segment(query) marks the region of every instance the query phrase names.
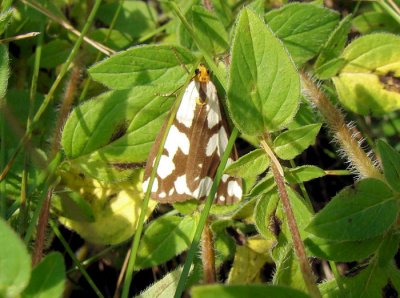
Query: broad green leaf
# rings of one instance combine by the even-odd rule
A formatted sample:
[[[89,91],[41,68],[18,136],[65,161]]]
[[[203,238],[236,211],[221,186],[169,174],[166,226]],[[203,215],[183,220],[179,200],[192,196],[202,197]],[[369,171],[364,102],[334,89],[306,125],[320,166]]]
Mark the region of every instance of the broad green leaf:
[[[117,30],[111,30],[108,28],[100,28],[90,32],[90,38],[104,44],[109,47],[113,49],[123,49],[131,45],[132,43],[132,37],[129,35],[125,33],[121,32]],[[96,51],[98,50],[93,49]]]
[[[344,107],[356,113],[364,115],[371,114],[378,115],[400,109],[400,37],[395,35],[385,33],[362,36],[351,43],[344,51],[342,57],[347,63],[333,80],[340,100]]]
[[[321,238],[333,240],[357,241],[376,237],[384,233],[395,222],[398,211],[398,204],[391,191],[386,184],[379,180],[370,178],[359,181],[355,186],[348,187],[343,190],[337,195],[315,216],[313,220],[305,230]]]
[[[118,244],[129,239],[135,232],[141,209],[143,194],[142,186],[143,174],[143,169],[134,172],[128,181],[113,183],[108,183],[96,180],[86,176],[72,172],[61,173],[63,185],[77,192],[90,206],[91,212],[94,219],[89,222],[85,220],[67,218],[60,214],[59,221],[70,229],[75,231],[88,242],[103,245],[114,244]],[[154,201],[150,201],[145,216],[146,220],[154,209],[157,203]]]
[[[360,272],[355,276],[345,277],[341,277],[338,283],[342,284],[340,288],[336,285],[334,281],[325,283],[320,286],[323,297],[331,298],[348,297],[364,297],[368,298],[385,297],[383,295],[385,286],[390,282],[388,274],[390,271],[375,265],[376,264],[371,264],[365,269]]]
[[[4,45],[0,45],[0,103],[2,102],[5,95],[7,91],[8,80],[9,76],[9,59],[8,50],[6,46]]]
[[[91,207],[89,203],[79,194],[76,192],[70,191],[66,190],[52,197],[52,211],[58,215],[60,215],[66,218],[78,221],[95,222],[95,216]]]
[[[366,34],[374,32],[384,32],[399,33],[400,30],[397,21],[391,17],[385,12],[372,11],[368,11],[354,18],[352,23],[356,30],[363,34]]]
[[[15,13],[15,10],[11,8],[12,9],[7,9],[3,11],[0,15],[0,34],[3,34],[8,24],[12,18],[14,13]]]
[[[69,159],[73,159],[73,163],[78,166],[87,174],[98,179],[109,181],[119,180],[128,177],[132,171],[139,167],[136,163],[145,161],[167,113],[172,104],[174,97],[155,96],[151,91],[143,92],[136,90],[118,90],[105,93],[75,108],[69,117],[64,127],[61,142],[65,153]]]
[[[314,124],[318,122],[317,119],[316,115],[309,103],[303,102],[300,105],[295,117],[292,122],[288,125],[288,129],[291,130],[297,128],[299,128],[310,124]]]
[[[382,237],[377,237],[361,241],[331,240],[319,238],[314,236],[311,236],[304,240],[304,244],[305,244],[308,251],[307,255],[338,262],[348,262],[359,261],[363,260],[367,258],[376,252],[382,241]]]
[[[276,185],[272,174],[269,172],[266,176],[259,181],[258,182],[250,191],[248,195],[248,196],[252,197],[257,196],[257,195],[266,193],[272,190]]]
[[[220,219],[215,221],[210,225],[214,238],[214,248],[216,252],[216,257],[217,263],[222,264],[224,261],[232,259],[234,255],[236,247],[236,244],[233,237],[227,233],[227,229],[234,224],[232,220],[228,219]]]
[[[192,9],[192,21],[195,33],[202,44],[205,50],[207,50],[210,54],[215,55],[225,52],[229,48],[228,39],[228,35],[223,25],[217,17],[212,13],[203,7],[195,5]]]
[[[152,285],[139,295],[135,296],[135,298],[169,298],[174,296],[179,279],[182,271],[182,267],[181,266],[176,269],[168,273],[161,279]]]
[[[233,20],[233,15],[232,10],[229,4],[226,0],[211,0],[215,13],[224,25],[226,27],[230,26]]]
[[[88,70],[93,79],[103,84],[112,89],[128,89],[139,86],[149,87],[153,87],[154,92],[159,94],[167,92],[172,92],[181,87],[187,78],[188,74],[182,64],[186,65],[186,67],[190,69],[195,60],[191,52],[183,48],[174,46],[162,45],[150,45],[146,46],[138,46],[119,53],[93,66]]]
[[[151,222],[147,229],[145,231],[140,243],[139,250],[138,248],[137,263],[138,269],[142,269],[161,264],[167,261],[187,249],[193,238],[196,226],[196,219],[190,216],[181,217],[175,216],[163,216]]]
[[[266,170],[269,165],[269,159],[266,154],[264,150],[260,149],[256,149],[238,159],[231,164],[226,167],[225,173],[230,175],[243,177],[256,176],[260,174]]]
[[[61,297],[63,293],[64,289],[64,285],[66,281],[66,277],[64,261],[63,257],[60,253],[56,252],[52,252],[45,257],[32,271],[32,276],[28,286],[25,290],[22,295],[23,298],[46,298]]]
[[[1,267],[0,274],[0,297],[9,298],[18,297],[20,294],[28,284],[30,278],[31,260],[26,248],[24,244],[14,231],[10,228],[6,222],[0,219],[0,244],[0,267]]]
[[[339,21],[339,14],[332,10],[311,4],[301,3],[294,3],[284,6],[280,9],[273,10],[265,15],[266,22],[278,38],[280,38],[291,55],[296,64],[300,66],[318,54],[321,47],[328,39],[331,33],[337,25]]]
[[[382,140],[377,140],[377,146],[381,159],[386,180],[393,190],[400,193],[400,153],[393,149],[392,147]]]
[[[397,230],[395,230],[386,234],[384,239],[381,241],[378,254],[377,261],[378,265],[381,267],[385,267],[392,263],[398,251],[400,239],[400,236]]]
[[[300,268],[298,260],[294,253],[293,247],[290,242],[283,247],[279,250],[278,257],[275,261],[276,266],[275,273],[273,277],[273,284],[280,286],[286,286],[294,289],[303,291],[307,291],[302,274]]]
[[[337,74],[343,67],[346,63],[345,59],[341,58],[335,58],[320,66],[316,71],[316,75],[317,75],[319,79],[324,80],[329,79]]]
[[[274,150],[278,157],[285,160],[289,160],[292,159],[303,152],[307,148],[315,143],[316,137],[321,127],[321,124],[311,124],[303,127],[297,128],[292,130],[288,130],[280,134],[274,141]]]
[[[157,25],[157,13],[153,7],[142,1],[124,1],[113,28],[122,32],[130,35],[136,39],[145,33],[155,29]],[[112,22],[119,4],[118,2],[111,2],[102,4],[96,16],[103,22],[109,26]]]
[[[248,200],[242,200],[242,201],[239,207],[235,213],[233,214],[232,219],[243,220],[249,221],[250,220],[253,218],[254,210],[256,203],[258,202],[257,197],[255,197]]]
[[[246,6],[251,9],[257,14],[261,16],[264,15],[265,11],[265,7],[266,1],[262,0],[254,0],[249,4]]]
[[[239,15],[232,47],[232,58],[230,70],[228,93],[228,107],[233,121],[241,132],[253,136],[260,135],[266,131],[272,131],[280,129],[292,120],[298,108],[298,102],[300,87],[298,74],[284,47],[271,31],[255,13],[245,7]]]
[[[351,28],[351,24],[352,16],[348,15],[343,19],[332,33],[329,38],[327,42],[322,48],[320,53],[314,65],[317,74],[320,79],[320,67],[323,72],[322,73],[327,72],[327,68],[326,64],[328,64],[330,69],[332,69],[332,60],[337,61],[336,59],[339,57],[346,44],[349,32]],[[327,80],[327,77],[322,78]],[[336,74],[334,72],[332,76]]]
[[[254,215],[253,215],[256,228],[263,237],[268,240],[277,239],[279,235],[282,223],[275,213],[279,203],[279,197],[277,192],[273,191],[263,195],[258,201],[254,209]]]
[[[64,63],[67,59],[72,49],[72,45],[68,41],[61,39],[55,39],[44,45],[42,49],[42,55],[40,61],[40,65],[41,67],[50,69]],[[34,64],[35,54],[32,54],[28,62],[32,65]]]
[[[304,239],[308,237],[309,233],[305,229],[309,224],[312,220],[313,212],[302,197],[290,187],[286,187],[286,188],[292,208],[300,234],[301,238]],[[283,209],[282,203],[280,201],[279,206],[276,212],[276,216],[278,219],[278,221],[282,223],[281,229],[283,233],[287,239],[291,239],[291,234],[288,227],[287,222],[287,217]]]
[[[193,298],[223,298],[256,297],[263,297],[286,298],[305,298],[310,297],[302,292],[289,288],[279,286],[257,285],[233,285],[229,286],[225,285],[215,285],[209,285],[197,286],[192,288],[191,293]]]
[[[231,270],[230,270],[228,278],[227,283],[231,285],[238,284],[248,284],[259,283],[261,282],[260,271],[264,266],[266,262],[272,263],[272,260],[269,254],[273,247],[273,241],[269,241],[259,237],[255,238],[251,238],[247,240],[245,245],[239,245],[237,246]],[[251,246],[255,244],[255,241],[258,249],[256,252]]]
[[[302,166],[285,170],[285,179],[290,183],[299,183],[308,181],[325,176],[325,171],[318,167],[310,165],[305,165],[303,166]]]

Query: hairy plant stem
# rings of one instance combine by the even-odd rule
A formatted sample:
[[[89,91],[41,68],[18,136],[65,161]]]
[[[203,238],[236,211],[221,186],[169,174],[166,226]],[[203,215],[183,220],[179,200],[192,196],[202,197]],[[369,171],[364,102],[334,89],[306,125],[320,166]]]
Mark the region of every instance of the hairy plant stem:
[[[271,169],[277,186],[278,192],[286,217],[290,233],[292,238],[294,251],[298,259],[301,272],[306,286],[311,297],[317,298],[322,296],[316,284],[315,278],[312,272],[305,250],[304,245],[301,239],[295,217],[291,205],[287,191],[285,187],[284,177],[282,174],[282,168],[277,158],[268,144],[266,139],[261,139],[260,141],[261,145],[271,160]],[[269,138],[268,134],[265,138]]]
[[[56,125],[54,132],[50,155],[50,159],[54,158],[60,148],[61,132],[62,128],[71,109],[77,88],[80,76],[80,67],[78,62],[73,68],[69,79],[67,83]],[[37,228],[37,235],[34,248],[32,255],[32,264],[35,265],[39,263],[42,258],[48,222],[52,195],[55,188],[51,187],[47,190],[47,192],[45,200],[42,206]]]
[[[216,282],[215,256],[213,237],[212,232],[210,228],[210,221],[211,220],[207,219],[204,229],[202,233],[201,254],[203,266],[203,282],[206,284],[211,284]]]
[[[323,92],[319,89],[308,75],[302,72],[301,75],[304,90],[308,95],[310,100],[317,108],[325,119],[327,125],[341,149],[342,153],[349,163],[352,171],[359,175],[360,178],[367,177],[383,179],[379,169],[375,166],[373,161],[367,153],[360,147],[360,134],[356,128],[350,126],[345,122],[345,118],[341,111],[334,106]]]

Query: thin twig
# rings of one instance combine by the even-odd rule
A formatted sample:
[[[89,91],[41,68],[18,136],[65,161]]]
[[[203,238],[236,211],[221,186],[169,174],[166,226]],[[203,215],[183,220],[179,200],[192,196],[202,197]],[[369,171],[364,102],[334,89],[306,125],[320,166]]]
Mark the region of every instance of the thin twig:
[[[34,37],[40,34],[40,32],[32,32],[28,33],[11,37],[3,39],[0,40],[0,44],[8,43],[14,41],[29,38]]]
[[[278,166],[276,163],[278,160],[269,155],[273,153],[265,139],[260,140],[261,145],[267,154],[270,158],[271,162],[271,167],[277,187],[279,195],[286,217],[291,236],[292,236],[294,250],[299,262],[300,269],[306,286],[311,297],[317,298],[322,296],[316,284],[316,281],[311,269],[305,250],[304,245],[301,239],[296,221],[285,185],[284,178],[281,174],[279,170],[280,164]]]

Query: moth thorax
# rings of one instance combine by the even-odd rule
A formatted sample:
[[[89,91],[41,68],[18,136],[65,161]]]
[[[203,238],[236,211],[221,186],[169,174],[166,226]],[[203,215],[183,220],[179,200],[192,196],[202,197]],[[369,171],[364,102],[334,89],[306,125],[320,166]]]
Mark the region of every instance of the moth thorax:
[[[202,106],[206,104],[207,102],[207,83],[204,83],[200,82],[199,91],[199,96],[196,100],[196,104]]]
[[[198,68],[195,72],[195,76],[194,79],[199,82],[202,83],[207,83],[210,81],[209,70],[202,64],[200,64]]]

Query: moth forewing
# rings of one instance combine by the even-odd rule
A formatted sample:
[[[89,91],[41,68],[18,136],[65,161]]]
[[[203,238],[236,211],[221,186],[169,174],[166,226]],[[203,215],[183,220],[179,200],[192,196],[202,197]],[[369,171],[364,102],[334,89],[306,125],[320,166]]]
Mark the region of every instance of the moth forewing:
[[[150,197],[162,203],[170,203],[188,200],[192,198],[201,200],[206,198],[211,188],[221,158],[227,146],[229,130],[226,121],[222,116],[215,86],[209,79],[208,71],[201,65],[195,77],[189,84],[185,90],[182,100],[167,136],[157,170]],[[230,204],[240,199],[242,195],[242,182],[240,178],[230,176],[225,174],[222,178],[216,196],[216,202],[220,204]],[[167,127],[167,122],[165,122],[150,152],[144,175],[143,189],[147,190],[149,179],[160,144]],[[238,157],[234,148],[229,159],[228,164]]]

